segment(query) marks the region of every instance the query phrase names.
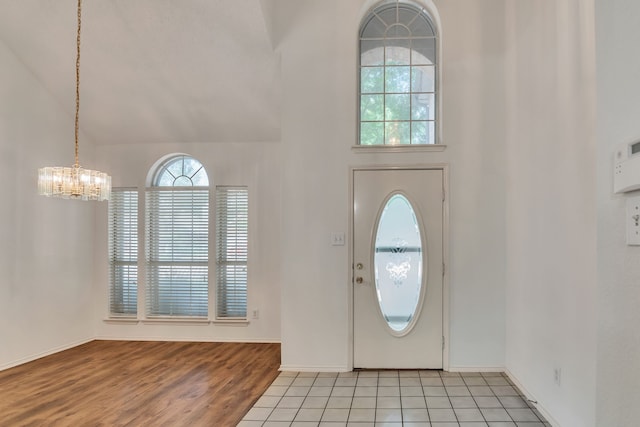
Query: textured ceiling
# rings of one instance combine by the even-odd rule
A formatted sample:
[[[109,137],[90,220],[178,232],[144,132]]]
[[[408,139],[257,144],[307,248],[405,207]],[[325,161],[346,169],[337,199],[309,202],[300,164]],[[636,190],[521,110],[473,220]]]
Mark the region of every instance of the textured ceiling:
[[[82,17],[81,98],[80,124],[83,131],[97,144],[188,142],[276,141],[280,139],[280,60],[271,45],[261,6],[261,0],[84,0]],[[70,115],[70,127],[74,108],[76,0],[0,0],[0,38]]]

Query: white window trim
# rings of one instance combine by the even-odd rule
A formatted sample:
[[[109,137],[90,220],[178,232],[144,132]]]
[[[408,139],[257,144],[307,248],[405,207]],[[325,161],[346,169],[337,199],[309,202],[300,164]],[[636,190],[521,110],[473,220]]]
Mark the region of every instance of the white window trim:
[[[109,317],[101,319],[104,323],[113,324],[129,324],[133,325],[142,324],[159,324],[206,325],[221,326],[246,327],[250,325],[251,321],[247,320],[230,319],[226,320],[198,319],[193,319],[189,318],[185,319],[179,318],[143,318]]]
[[[441,152],[446,151],[447,145],[441,144],[408,144],[404,145],[353,145],[351,148],[353,153],[395,153],[418,152]]]

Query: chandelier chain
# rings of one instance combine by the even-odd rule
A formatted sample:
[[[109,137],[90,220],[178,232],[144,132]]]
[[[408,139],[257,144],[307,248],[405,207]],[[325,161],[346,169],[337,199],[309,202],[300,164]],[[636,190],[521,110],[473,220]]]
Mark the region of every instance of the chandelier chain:
[[[111,192],[111,178],[108,174],[95,170],[83,169],[79,163],[79,119],[80,97],[80,71],[82,11],[82,0],[77,0],[77,23],[76,50],[75,121],[74,125],[75,137],[75,163],[73,167],[46,167],[38,169],[38,194],[46,196],[67,199],[92,200],[109,200]]]
[[[82,0],[78,0],[77,15],[77,22],[76,65],[76,88],[75,111],[75,167],[79,168],[79,118],[80,96],[79,88],[80,82],[80,53],[81,31],[81,6]]]

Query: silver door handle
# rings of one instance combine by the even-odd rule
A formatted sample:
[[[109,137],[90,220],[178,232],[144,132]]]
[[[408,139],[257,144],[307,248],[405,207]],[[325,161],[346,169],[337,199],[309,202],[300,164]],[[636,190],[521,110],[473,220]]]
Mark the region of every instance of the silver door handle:
[[[355,280],[356,283],[358,284],[362,284],[363,282],[363,278],[361,277],[357,277]]]

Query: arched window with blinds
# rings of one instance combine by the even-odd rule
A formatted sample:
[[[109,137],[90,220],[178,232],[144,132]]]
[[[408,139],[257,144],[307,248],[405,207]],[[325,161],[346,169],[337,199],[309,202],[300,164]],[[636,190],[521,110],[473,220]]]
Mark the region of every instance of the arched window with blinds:
[[[208,317],[208,273],[209,251],[209,181],[205,169],[199,161],[189,156],[179,155],[166,160],[156,171],[152,185],[146,192],[146,297],[147,317]]]
[[[215,304],[209,304],[210,221],[209,179],[203,164],[191,156],[180,154],[167,158],[150,172],[150,186],[146,189],[145,226],[142,233],[145,246],[146,285],[143,294],[138,285],[138,243],[138,190],[134,188],[114,188],[109,205],[109,265],[110,269],[109,308],[111,318],[138,318],[138,300],[145,300],[147,319],[187,318],[209,319],[209,305],[215,306],[215,319],[221,321],[247,321],[247,307],[249,206],[248,188],[244,186],[215,186]]]

